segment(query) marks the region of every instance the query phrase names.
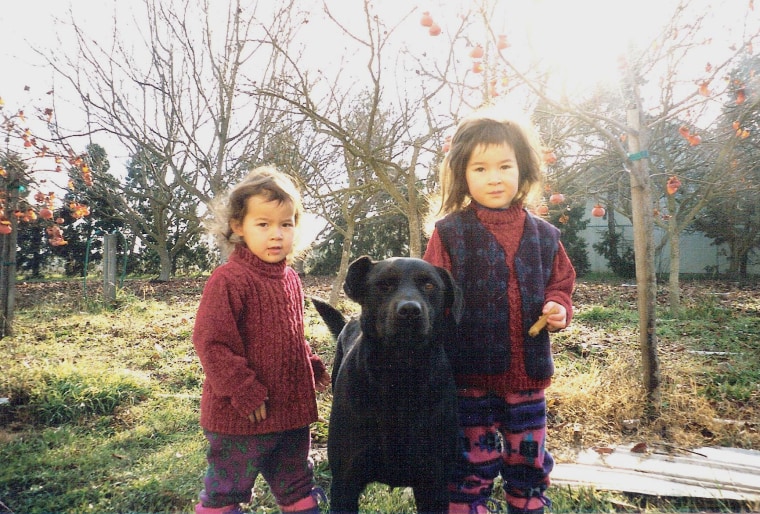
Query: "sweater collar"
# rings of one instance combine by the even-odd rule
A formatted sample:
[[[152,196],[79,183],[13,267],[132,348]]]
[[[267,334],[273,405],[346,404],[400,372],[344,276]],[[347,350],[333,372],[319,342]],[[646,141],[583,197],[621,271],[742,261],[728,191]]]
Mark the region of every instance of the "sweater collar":
[[[518,223],[524,220],[525,212],[521,203],[516,203],[504,209],[494,209],[483,206],[473,201],[469,207],[474,210],[477,216],[484,224],[495,225],[500,225]]]
[[[238,244],[231,255],[229,256],[229,260],[233,262],[237,262],[251,268],[258,273],[269,278],[280,278],[284,276],[287,263],[285,259],[276,263],[267,263],[252,253],[248,247],[243,244]]]

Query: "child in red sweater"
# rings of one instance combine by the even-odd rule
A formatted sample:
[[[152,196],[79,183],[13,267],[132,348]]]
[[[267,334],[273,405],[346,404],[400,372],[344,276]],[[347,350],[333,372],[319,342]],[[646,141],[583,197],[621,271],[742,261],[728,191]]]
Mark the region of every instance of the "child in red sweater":
[[[281,510],[290,513],[319,513],[318,498],[325,497],[315,485],[309,452],[311,439],[309,425],[318,419],[315,388],[324,389],[331,379],[318,355],[313,354],[304,337],[304,296],[299,276],[286,262],[292,253],[298,224],[302,214],[300,195],[288,176],[265,166],[254,170],[225,197],[226,203],[216,210],[212,232],[231,253],[227,261],[213,271],[204,288],[194,326],[193,343],[205,373],[201,402],[200,423],[209,442],[207,454],[208,466],[196,514],[241,513],[239,504],[250,502],[254,481],[260,473],[265,478]]]
[[[488,511],[495,476],[502,475],[509,513],[540,513],[548,502],[544,495],[554,462],[546,448],[546,405],[544,390],[549,386],[554,369],[547,329],[533,336],[529,329],[543,313],[546,317],[549,332],[564,328],[571,320],[575,272],[559,238],[558,229],[524,209],[530,195],[540,190],[542,169],[538,144],[529,131],[514,122],[477,114],[459,124],[441,168],[443,218],[437,222],[424,256],[425,260],[450,270],[464,294],[464,313],[448,351],[459,393],[459,420],[464,451],[450,486],[450,513],[471,513]]]

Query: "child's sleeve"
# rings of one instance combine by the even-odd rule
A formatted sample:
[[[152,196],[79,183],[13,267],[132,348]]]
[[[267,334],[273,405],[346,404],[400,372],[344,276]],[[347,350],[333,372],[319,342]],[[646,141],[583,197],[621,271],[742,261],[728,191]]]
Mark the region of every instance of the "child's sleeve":
[[[439,236],[437,229],[434,229],[427,246],[423,259],[431,264],[450,270],[451,270],[451,263],[450,258]]]
[[[573,266],[561,242],[560,243],[553,263],[552,272],[549,281],[545,289],[545,302],[549,301],[553,301],[564,306],[567,312],[567,323],[569,324],[572,318],[572,295],[575,285],[576,274]]]
[[[231,293],[225,278],[212,275],[204,289],[195,322],[193,334],[193,343],[207,379],[217,396],[230,398],[231,403],[243,416],[247,416],[262,404],[268,396],[268,390],[258,379],[256,373],[249,365],[246,355],[245,344],[238,330],[236,320],[243,306],[241,300]]]
[[[318,355],[312,351],[311,347],[307,344],[306,344],[309,355],[309,359],[312,367],[315,383],[319,383],[328,373],[326,366]]]

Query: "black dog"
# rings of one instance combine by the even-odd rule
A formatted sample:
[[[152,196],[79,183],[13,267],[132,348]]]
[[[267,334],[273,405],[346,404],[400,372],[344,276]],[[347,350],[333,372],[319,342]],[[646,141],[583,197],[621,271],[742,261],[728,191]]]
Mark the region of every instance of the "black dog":
[[[357,512],[360,494],[368,483],[379,482],[395,487],[408,486],[413,488],[417,509],[421,512],[447,512],[449,500],[447,485],[457,451],[456,390],[450,365],[444,350],[444,339],[452,334],[461,311],[461,294],[448,271],[416,258],[394,258],[378,261],[363,256],[350,265],[344,287],[347,296],[361,306],[360,318],[346,322],[341,313],[324,302],[312,299],[317,310],[338,340],[332,374],[333,400],[328,433],[328,459],[332,473],[331,512]]]

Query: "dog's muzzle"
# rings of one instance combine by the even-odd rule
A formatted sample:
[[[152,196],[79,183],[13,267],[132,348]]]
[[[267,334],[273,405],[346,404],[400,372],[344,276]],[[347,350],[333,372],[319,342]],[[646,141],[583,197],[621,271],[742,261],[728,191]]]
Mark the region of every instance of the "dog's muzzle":
[[[405,299],[397,302],[389,311],[389,315],[378,319],[382,324],[378,327],[387,344],[392,345],[400,344],[404,345],[409,344],[426,343],[431,331],[430,311],[419,300]]]
[[[417,301],[404,300],[397,303],[396,312],[399,320],[414,320],[421,319],[423,314],[423,309],[421,304]]]

